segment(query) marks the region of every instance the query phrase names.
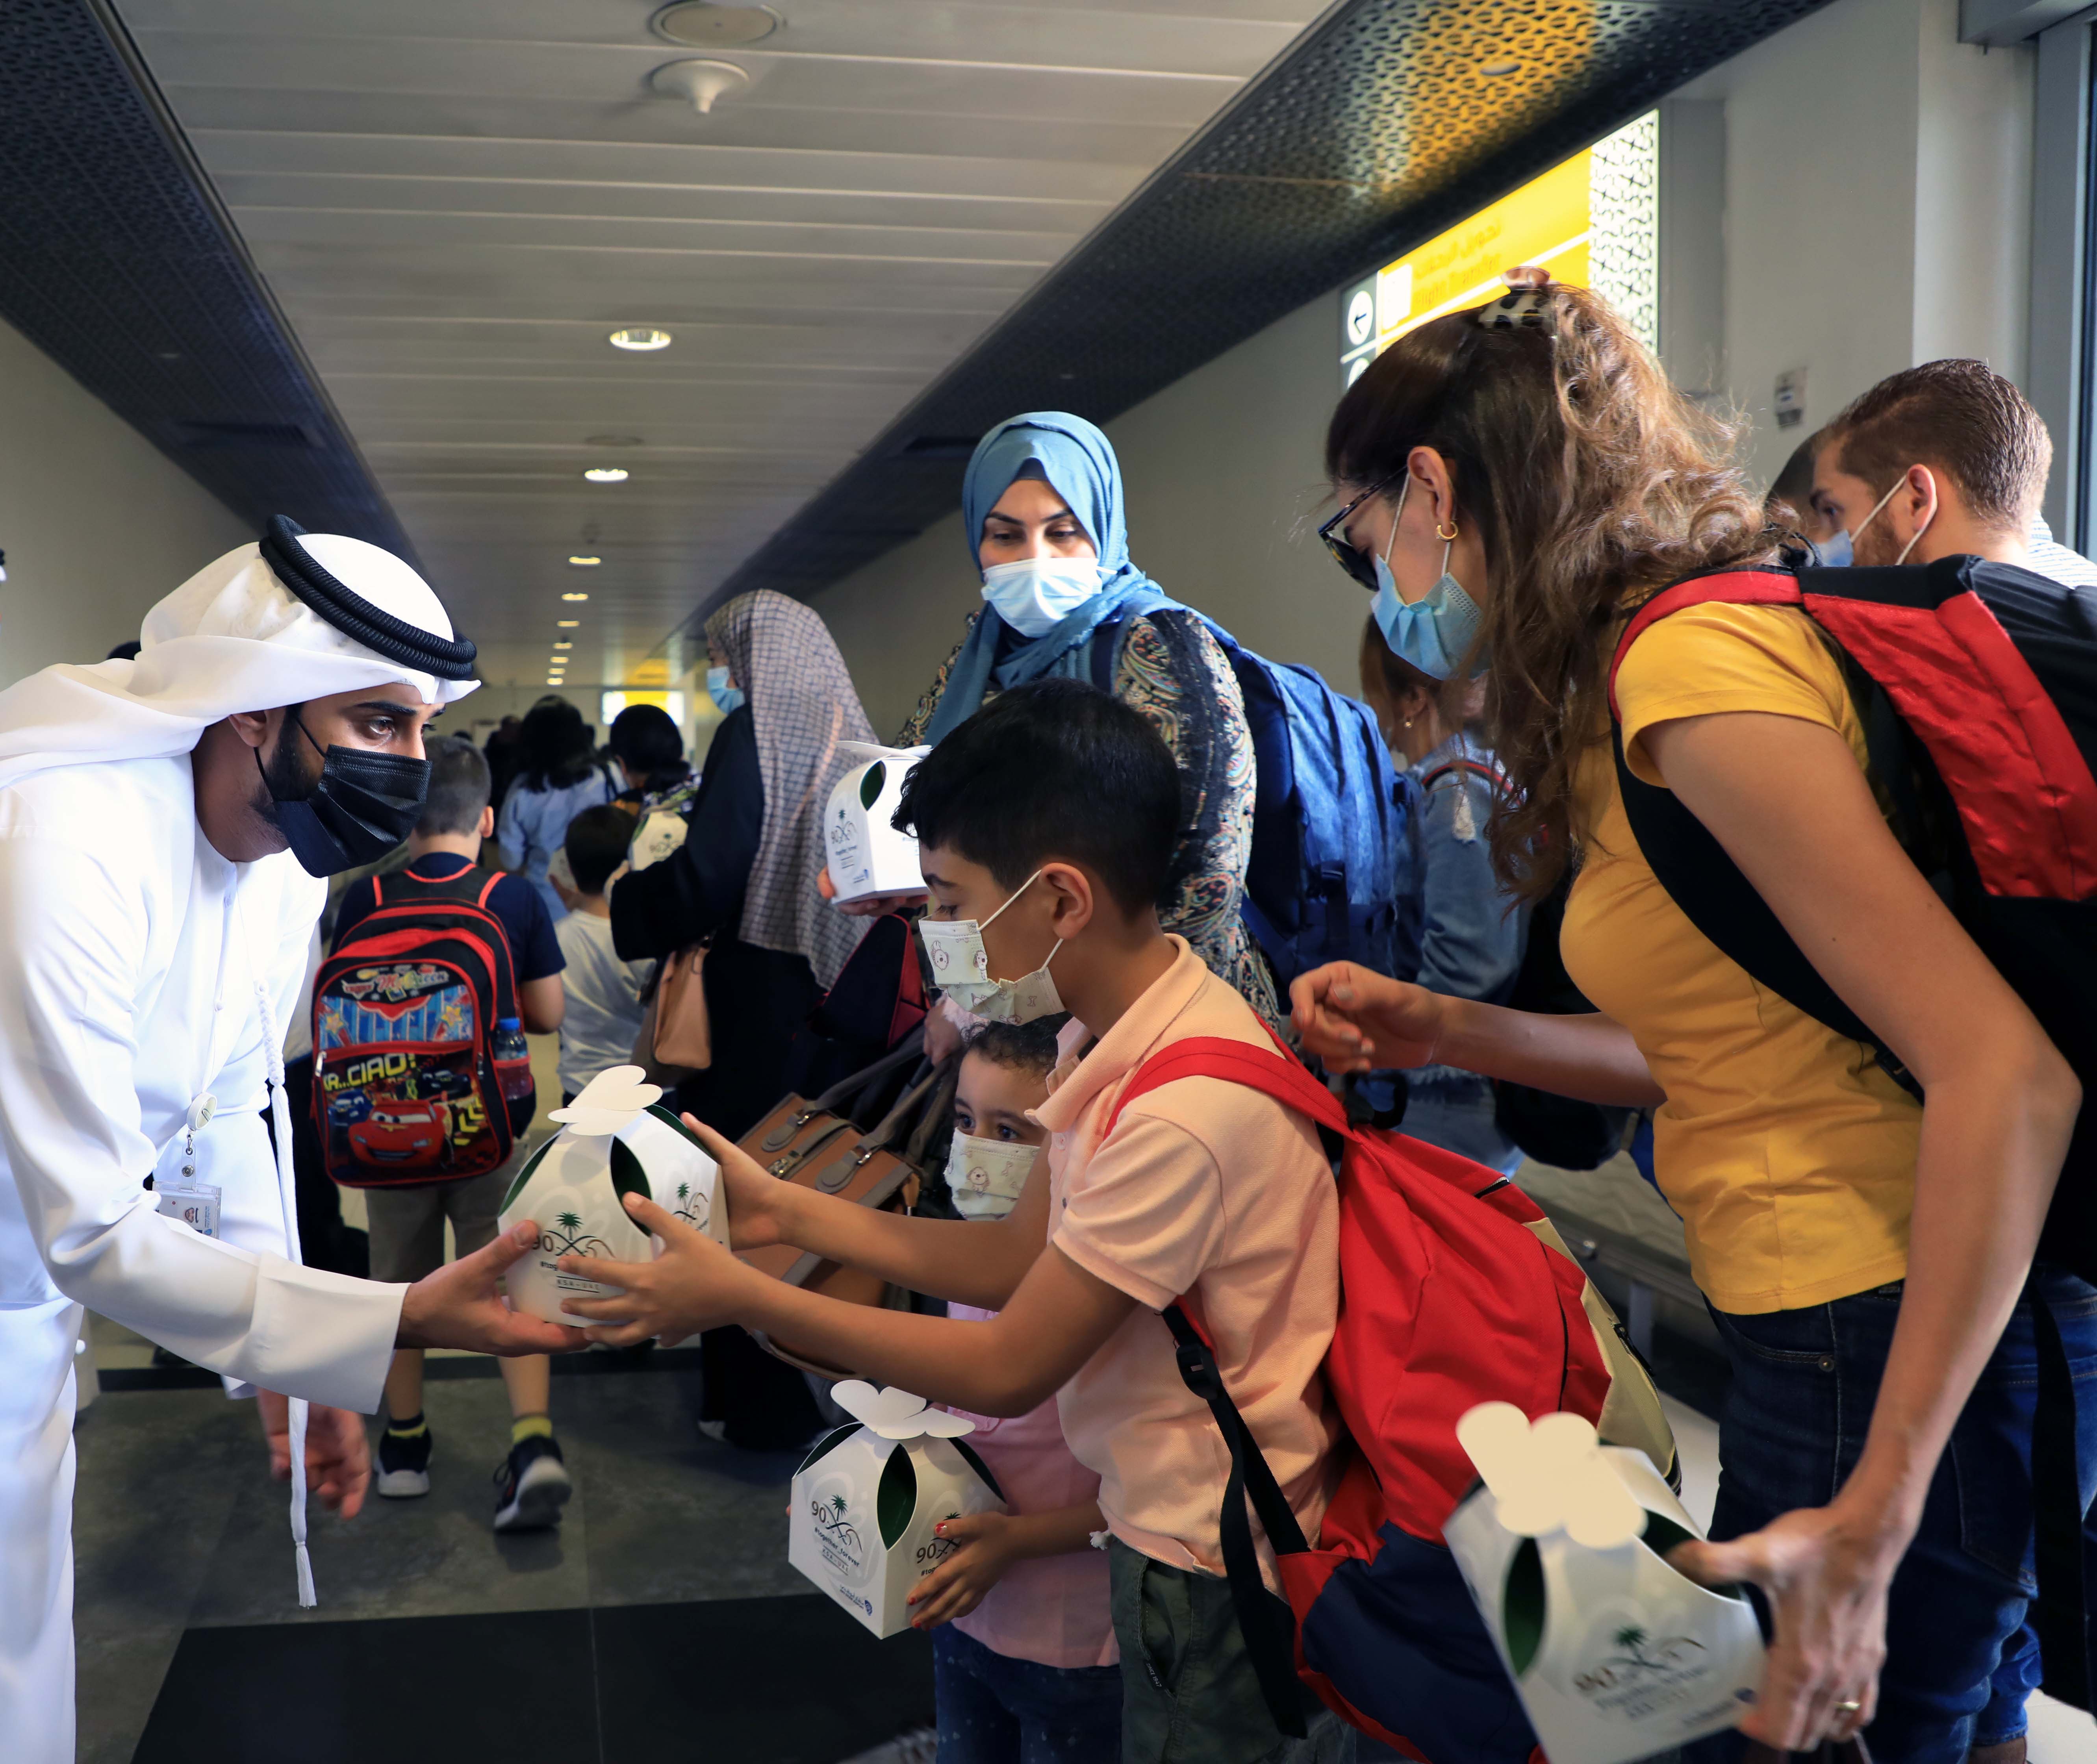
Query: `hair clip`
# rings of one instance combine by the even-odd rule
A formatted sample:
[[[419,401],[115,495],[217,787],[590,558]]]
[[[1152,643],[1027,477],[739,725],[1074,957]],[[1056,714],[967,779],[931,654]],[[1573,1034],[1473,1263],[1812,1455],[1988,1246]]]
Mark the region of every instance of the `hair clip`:
[[[1552,322],[1552,302],[1548,291],[1535,287],[1513,288],[1478,312],[1478,324],[1488,330],[1551,329]]]

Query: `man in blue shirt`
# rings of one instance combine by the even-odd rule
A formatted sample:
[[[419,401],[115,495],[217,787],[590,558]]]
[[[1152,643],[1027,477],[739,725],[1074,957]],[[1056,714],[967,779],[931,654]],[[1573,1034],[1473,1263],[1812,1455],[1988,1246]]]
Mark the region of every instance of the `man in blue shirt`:
[[[372,1278],[382,1281],[414,1280],[442,1265],[444,1223],[450,1221],[457,1254],[465,1256],[494,1238],[501,1200],[524,1149],[521,1143],[510,1160],[488,1175],[425,1185],[366,1189]],[[409,841],[405,876],[427,882],[453,882],[477,869],[477,855],[493,829],[488,763],[470,741],[453,738],[426,744],[431,770],[422,819]],[[510,1450],[501,1474],[494,1525],[500,1531],[557,1525],[572,1486],[549,1418],[549,1360],[541,1355],[500,1362],[513,1414]],[[566,963],[549,915],[536,889],[519,877],[498,876],[484,901],[510,944],[522,1027],[541,1035],[558,1030],[566,1011],[561,973]],[[432,1437],[422,1412],[422,1355],[419,1350],[398,1350],[385,1385],[388,1425],[379,1442],[377,1492],[396,1499],[427,1494]],[[379,885],[368,878],[352,885],[341,900],[331,948],[340,949],[357,924],[379,905]]]

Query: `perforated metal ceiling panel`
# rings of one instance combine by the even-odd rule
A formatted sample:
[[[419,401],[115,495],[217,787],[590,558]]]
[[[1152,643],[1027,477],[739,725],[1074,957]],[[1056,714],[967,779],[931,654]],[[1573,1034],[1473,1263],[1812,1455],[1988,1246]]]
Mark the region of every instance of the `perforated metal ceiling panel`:
[[[1826,3],[1826,0],[1359,0],[1336,11],[1241,95],[1020,302],[861,456],[735,572],[685,628],[696,638],[706,611],[726,596],[761,586],[803,595],[837,580],[943,516],[957,504],[965,442],[1013,412],[1052,405],[1111,418],[1302,304],[1403,252],[1627,120],[1706,69]]]
[[[120,28],[107,31],[83,0],[3,0],[5,54],[0,54],[0,314],[258,529],[268,513],[288,512],[306,526],[405,548],[403,536],[176,132],[157,110],[148,82],[134,77]]]

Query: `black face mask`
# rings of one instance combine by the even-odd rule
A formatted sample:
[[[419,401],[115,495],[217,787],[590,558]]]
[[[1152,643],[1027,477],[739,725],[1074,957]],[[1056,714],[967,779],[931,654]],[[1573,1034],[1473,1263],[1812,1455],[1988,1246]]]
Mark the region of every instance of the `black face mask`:
[[[431,769],[428,760],[331,745],[325,751],[319,779],[308,781],[296,763],[296,750],[280,731],[277,751],[266,768],[257,749],[256,763],[270,801],[260,812],[284,837],[306,872],[319,878],[377,861],[401,843],[414,829],[422,816]],[[320,751],[293,710],[285,720]]]

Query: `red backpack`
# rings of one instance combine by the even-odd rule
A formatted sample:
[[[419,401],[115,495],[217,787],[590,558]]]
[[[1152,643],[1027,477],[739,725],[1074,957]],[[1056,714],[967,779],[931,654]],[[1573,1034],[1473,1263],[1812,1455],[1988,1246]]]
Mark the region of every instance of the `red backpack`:
[[[1820,976],[1718,841],[1668,790],[1637,779],[1626,763],[1614,694],[1616,672],[1635,641],[1656,622],[1697,604],[1766,605],[1802,610],[1837,648],[1895,836],[2091,1092],[2097,1090],[2097,592],[1972,556],[1950,556],[1922,567],[1732,570],[1663,589],[1636,611],[1622,633],[1609,674],[1617,774],[1631,830],[1653,873],[1694,926],[1753,978],[1839,1034],[1872,1048],[1886,1073],[1919,1096],[1921,1090],[1894,1055]],[[2085,1585],[2073,1377],[2047,1304],[2034,1298],[2039,1352],[2034,1442],[2038,1591],[2031,1616],[2044,1652],[2048,1693],[2086,1709],[2097,1680]],[[2097,1109],[2085,1101],[2068,1150],[2038,1246],[2038,1258],[2097,1282]]]
[[[405,872],[373,878],[374,908],[352,925],[318,971],[313,991],[314,1110],[327,1172],[336,1182],[355,1188],[419,1186],[474,1177],[500,1168],[533,1115],[536,1100],[507,935],[486,903],[502,876],[471,867],[453,878],[431,882]]]
[[[1528,1764],[1536,1738],[1442,1536],[1443,1522],[1478,1481],[1455,1425],[1477,1403],[1504,1399],[1533,1417],[1565,1409],[1596,1420],[1606,1442],[1640,1447],[1675,1484],[1674,1444],[1657,1394],[1617,1320],[1541,1213],[1508,1178],[1469,1160],[1394,1133],[1350,1126],[1340,1101],[1291,1056],[1228,1039],[1192,1038],[1170,1044],[1143,1063],[1122,1092],[1107,1128],[1135,1099],[1183,1078],[1217,1078],[1256,1089],[1314,1121],[1335,1164],[1338,1187],[1340,1310],[1323,1371],[1344,1431],[1341,1475],[1315,1547],[1306,1539],[1232,1399],[1207,1338],[1183,1301],[1166,1308],[1183,1379],[1210,1407],[1231,1454],[1219,1534],[1233,1603],[1269,1709],[1283,1733],[1304,1733],[1298,1679],[1358,1729],[1433,1764]],[[1286,1605],[1264,1588],[1246,1509],[1249,1499],[1274,1552]]]

